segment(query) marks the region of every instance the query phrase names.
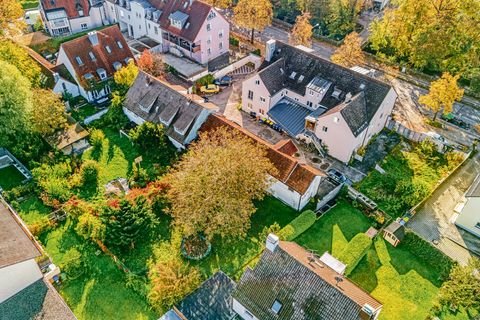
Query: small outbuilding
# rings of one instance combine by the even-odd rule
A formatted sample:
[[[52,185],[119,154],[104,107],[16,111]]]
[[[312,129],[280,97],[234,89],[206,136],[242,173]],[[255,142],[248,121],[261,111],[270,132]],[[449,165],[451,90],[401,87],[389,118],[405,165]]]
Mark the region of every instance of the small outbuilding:
[[[82,152],[90,146],[87,139],[89,134],[87,130],[86,130],[70,116],[67,116],[67,124],[66,128],[62,130],[57,132],[52,136],[46,139],[49,144],[53,147],[67,155],[74,154],[78,154]]]
[[[404,238],[405,234],[405,228],[403,225],[396,221],[394,221],[384,229],[383,234],[384,239],[386,240],[394,246],[396,247]]]

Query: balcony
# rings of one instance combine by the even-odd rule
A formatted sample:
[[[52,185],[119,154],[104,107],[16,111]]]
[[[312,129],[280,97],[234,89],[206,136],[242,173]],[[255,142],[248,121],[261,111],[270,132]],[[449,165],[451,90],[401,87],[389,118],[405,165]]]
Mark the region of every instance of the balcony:
[[[169,33],[163,33],[163,39],[164,39],[184,49],[194,53],[200,51],[201,47],[199,44],[192,43],[188,41]]]
[[[63,18],[62,19],[58,19],[52,20],[50,21],[50,25],[52,29],[56,29],[69,27],[69,25],[67,19]]]

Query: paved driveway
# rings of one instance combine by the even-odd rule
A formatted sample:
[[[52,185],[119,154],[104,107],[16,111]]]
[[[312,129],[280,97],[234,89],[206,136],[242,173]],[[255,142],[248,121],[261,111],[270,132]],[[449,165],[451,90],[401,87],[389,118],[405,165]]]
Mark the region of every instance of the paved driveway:
[[[466,264],[475,251],[480,256],[480,239],[458,228],[454,224],[454,210],[456,206],[462,199],[464,194],[469,187],[476,176],[480,171],[480,152],[474,158],[470,159],[440,187],[410,221],[406,225],[426,240],[432,242],[438,242],[437,247],[448,256],[462,264]]]

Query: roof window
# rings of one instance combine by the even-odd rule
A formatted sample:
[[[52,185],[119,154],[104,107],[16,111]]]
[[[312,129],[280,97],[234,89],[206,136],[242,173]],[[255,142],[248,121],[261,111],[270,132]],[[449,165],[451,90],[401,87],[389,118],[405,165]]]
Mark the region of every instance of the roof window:
[[[121,49],[123,49],[123,46],[120,40],[119,42],[117,39],[117,46]]]
[[[109,55],[112,51],[111,49],[108,45],[104,47],[106,48],[105,49]]]
[[[282,303],[280,301],[276,300],[275,300],[272,306],[271,310],[276,314],[278,314],[280,311],[282,307]]]
[[[83,61],[82,60],[79,56],[76,56],[75,59],[78,65],[81,66],[83,65]]]
[[[291,79],[295,79],[295,77],[297,74],[294,70],[289,77]]]
[[[94,54],[92,54],[94,53],[90,51],[89,54],[89,56],[92,61],[96,61],[96,58]]]

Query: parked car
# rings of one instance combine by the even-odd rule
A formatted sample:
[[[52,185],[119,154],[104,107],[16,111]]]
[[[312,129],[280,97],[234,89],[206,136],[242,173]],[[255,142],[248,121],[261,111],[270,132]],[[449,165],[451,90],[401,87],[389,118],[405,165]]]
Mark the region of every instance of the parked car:
[[[346,183],[348,180],[342,173],[337,170],[332,168],[327,171],[327,174],[330,178],[339,183]]]
[[[219,79],[216,79],[214,82],[215,85],[222,86],[229,86],[231,85],[233,81],[232,77],[228,76],[225,76]]]
[[[447,113],[449,114],[443,114],[441,115],[441,119],[442,119],[459,127],[467,130],[471,128],[470,124],[467,123],[459,118],[455,116],[451,113]]]
[[[214,84],[208,84],[210,85],[203,86],[200,88],[200,92],[204,94],[215,94],[219,92],[220,90],[219,86]]]

